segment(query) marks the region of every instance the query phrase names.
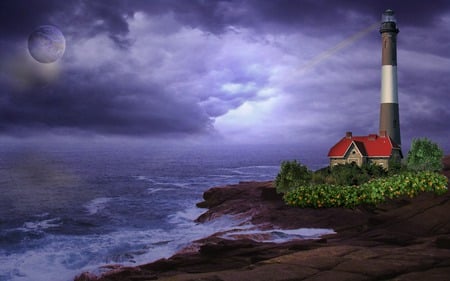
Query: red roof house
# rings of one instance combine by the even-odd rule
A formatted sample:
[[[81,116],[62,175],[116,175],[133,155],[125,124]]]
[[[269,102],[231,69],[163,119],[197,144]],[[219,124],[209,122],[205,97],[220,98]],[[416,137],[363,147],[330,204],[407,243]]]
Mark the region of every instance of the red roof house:
[[[365,136],[353,136],[351,132],[347,132],[345,137],[344,137],[330,149],[328,156],[330,159],[330,167],[339,164],[354,163],[360,166],[365,163],[376,163],[388,169],[390,160],[400,160],[403,156],[400,147],[388,136],[387,136],[385,131],[381,131],[380,135],[372,134]]]

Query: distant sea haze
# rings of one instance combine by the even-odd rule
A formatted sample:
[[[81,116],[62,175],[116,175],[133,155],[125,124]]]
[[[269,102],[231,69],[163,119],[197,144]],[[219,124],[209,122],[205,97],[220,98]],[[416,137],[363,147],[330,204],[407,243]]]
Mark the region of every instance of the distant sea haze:
[[[101,266],[108,264],[135,265],[170,256],[191,242],[233,225],[233,219],[228,217],[206,224],[197,224],[193,221],[205,210],[194,207],[201,200],[203,192],[211,187],[237,183],[241,181],[261,181],[272,180],[278,172],[281,160],[298,159],[314,170],[328,164],[326,159],[307,154],[308,149],[295,146],[255,145],[241,146],[237,145],[219,146],[160,146],[82,145],[78,146],[19,144],[10,144],[0,146],[0,281],[32,280],[37,281],[59,280],[64,281],[73,280],[74,276],[84,271],[102,272]]]

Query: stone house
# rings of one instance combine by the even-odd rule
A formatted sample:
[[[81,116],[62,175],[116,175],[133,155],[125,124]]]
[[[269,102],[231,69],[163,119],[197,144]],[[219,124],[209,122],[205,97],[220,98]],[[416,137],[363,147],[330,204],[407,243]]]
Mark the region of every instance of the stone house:
[[[330,167],[339,164],[354,163],[361,167],[365,163],[375,163],[387,169],[389,168],[389,163],[391,160],[400,161],[403,156],[400,147],[388,136],[387,136],[385,131],[381,131],[379,135],[375,134],[371,134],[367,136],[353,136],[351,132],[347,132],[345,137],[344,137],[330,149],[328,156],[330,160]]]

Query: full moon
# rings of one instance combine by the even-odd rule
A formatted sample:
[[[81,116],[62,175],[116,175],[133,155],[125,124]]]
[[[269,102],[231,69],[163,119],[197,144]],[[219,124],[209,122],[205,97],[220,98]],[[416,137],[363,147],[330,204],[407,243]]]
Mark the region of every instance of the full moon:
[[[37,61],[41,63],[51,63],[56,61],[62,57],[64,53],[65,49],[65,40],[64,36],[60,30],[54,26],[50,25],[41,25],[31,33],[28,39],[28,49],[32,57]]]

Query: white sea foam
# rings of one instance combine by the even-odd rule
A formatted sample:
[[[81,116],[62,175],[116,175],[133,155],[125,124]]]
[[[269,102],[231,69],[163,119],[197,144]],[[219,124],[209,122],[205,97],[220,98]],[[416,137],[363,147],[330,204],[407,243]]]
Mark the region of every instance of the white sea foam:
[[[155,177],[151,178],[147,176],[143,176],[142,175],[138,176],[134,176],[136,180],[151,183],[151,188],[150,186],[149,190],[155,190],[160,191],[164,189],[174,189],[169,187],[171,186],[181,188],[187,188],[193,183],[189,182],[186,182],[186,179],[182,180],[176,180],[175,181],[173,177]],[[161,188],[160,186],[164,186],[166,188]]]
[[[147,191],[150,195],[151,194],[162,191],[166,191],[169,189],[159,188],[148,188]]]
[[[41,248],[35,249],[30,249],[23,253],[4,254],[0,252],[0,280],[17,281],[30,281],[28,280],[41,281],[55,280],[66,281],[73,280],[74,276],[78,273],[79,269],[77,268],[68,268],[65,264],[68,259],[70,259],[70,254],[66,254],[67,249],[67,245],[58,245],[63,248],[58,249],[54,243]]]
[[[278,229],[262,230],[255,228],[250,228],[249,230],[247,226],[247,229],[235,229],[226,232],[220,236],[225,239],[229,239],[233,240],[240,239],[244,237],[253,240],[257,242],[264,242],[283,243],[288,242],[294,240],[317,239],[324,235],[335,234],[335,233],[332,229],[314,228],[285,229]]]
[[[50,228],[58,227],[61,226],[62,222],[60,218],[50,218],[52,219],[48,219],[31,222],[24,222],[23,226],[19,229],[23,231],[27,231],[31,230],[34,231],[38,231]]]
[[[109,197],[101,197],[92,200],[84,205],[84,207],[88,213],[88,214],[92,215],[97,213],[106,207],[108,202],[109,202],[113,199]]]
[[[120,231],[102,235],[76,236],[46,236],[41,242],[43,247],[35,248],[28,248],[25,252],[15,253],[8,253],[0,249],[0,280],[17,281],[46,281],[50,280],[67,281],[72,280],[78,274],[87,271],[97,274],[102,273],[101,266],[118,263],[125,265],[133,265],[171,256],[176,251],[176,245],[170,243],[172,235],[157,229],[150,231]]]
[[[44,213],[35,215],[35,217],[40,218],[46,217],[49,216],[49,213],[47,212]]]
[[[200,224],[194,221],[204,210],[194,207],[169,215],[168,222],[174,226],[167,229],[123,230],[102,234],[77,236],[48,234],[40,241],[41,247],[37,248],[27,248],[24,252],[16,253],[8,253],[0,248],[0,281],[23,281],[27,280],[42,281],[54,280],[65,281],[73,280],[74,276],[86,271],[99,275],[107,269],[101,267],[110,264],[118,264],[129,266],[151,262],[161,258],[168,258],[194,241],[227,229],[240,223],[229,216],[223,216],[218,219],[208,223]],[[28,224],[27,228],[39,228],[56,226],[60,221],[56,219],[47,219],[34,224]]]
[[[154,180],[153,179],[146,176],[138,175],[140,176],[135,176],[135,179],[139,181],[152,182],[153,184]]]
[[[186,223],[192,224],[196,218],[197,218],[206,210],[195,207],[191,207],[191,208],[184,209],[186,210],[176,212],[176,213],[169,216],[169,223],[171,223],[175,225],[178,225]]]
[[[73,280],[74,276],[86,271],[99,275],[108,270],[102,267],[109,264],[120,264],[126,266],[141,264],[151,262],[161,258],[167,258],[189,245],[194,241],[219,232],[223,232],[222,237],[228,239],[236,239],[244,234],[253,237],[267,237],[259,240],[263,242],[283,242],[295,239],[316,238],[320,235],[332,233],[332,230],[312,229],[280,230],[259,230],[253,225],[226,215],[207,223],[198,224],[194,220],[205,210],[193,207],[169,216],[167,221],[175,226],[168,229],[124,230],[98,235],[71,236],[67,235],[47,235],[40,243],[44,246],[37,248],[28,248],[25,252],[10,254],[0,250],[0,280],[20,281],[29,280],[41,281],[54,280],[66,281]],[[59,223],[58,219],[47,219],[35,224],[29,224],[28,228],[50,227]]]

